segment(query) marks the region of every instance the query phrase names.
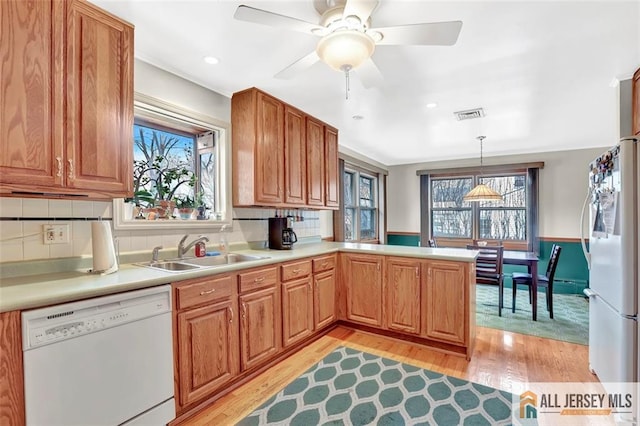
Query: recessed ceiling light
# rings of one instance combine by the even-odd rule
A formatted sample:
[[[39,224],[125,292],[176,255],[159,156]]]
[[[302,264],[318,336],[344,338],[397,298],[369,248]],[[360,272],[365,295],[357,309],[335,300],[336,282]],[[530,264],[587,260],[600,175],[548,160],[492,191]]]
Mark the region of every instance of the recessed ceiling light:
[[[355,115],[351,117],[353,118],[353,119],[357,121],[359,120],[363,120],[364,118],[364,116],[360,115]]]
[[[428,108],[433,108],[437,107],[437,103],[427,103],[426,106]]]
[[[202,59],[208,64],[213,64],[211,65],[217,64],[219,63],[219,59],[215,57],[211,56],[206,56]]]

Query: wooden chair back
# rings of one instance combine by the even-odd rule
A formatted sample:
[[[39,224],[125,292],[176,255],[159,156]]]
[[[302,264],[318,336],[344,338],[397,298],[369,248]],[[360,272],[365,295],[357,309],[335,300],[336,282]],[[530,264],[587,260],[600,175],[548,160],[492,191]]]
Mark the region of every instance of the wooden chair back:
[[[476,284],[501,285],[503,278],[503,256],[504,246],[486,246],[468,245],[467,249],[476,250],[480,252],[476,260]]]
[[[561,250],[561,246],[554,244],[551,250],[546,272],[545,274],[549,282],[552,283],[554,278]]]

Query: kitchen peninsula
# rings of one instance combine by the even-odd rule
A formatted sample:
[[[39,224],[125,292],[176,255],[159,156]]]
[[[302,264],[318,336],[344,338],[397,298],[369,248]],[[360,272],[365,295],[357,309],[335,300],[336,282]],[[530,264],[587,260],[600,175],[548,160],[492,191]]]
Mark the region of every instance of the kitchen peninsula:
[[[320,337],[338,324],[430,346],[435,349],[471,358],[475,336],[475,252],[462,249],[446,249],[327,242],[301,245],[290,251],[250,250],[245,247],[232,247],[234,252],[262,257],[256,260],[176,273],[130,264],[122,265],[117,273],[97,277],[80,271],[3,278],[0,288],[0,321],[3,331],[0,350],[0,360],[14,375],[2,378],[3,394],[19,395],[3,406],[0,417],[19,417],[24,408],[18,388],[22,386],[22,350],[20,312],[29,309],[171,283],[172,291],[174,350],[177,424],[196,413],[214,400]],[[192,333],[196,326],[208,336],[206,342],[197,341],[203,333]],[[194,350],[207,344],[204,354]]]

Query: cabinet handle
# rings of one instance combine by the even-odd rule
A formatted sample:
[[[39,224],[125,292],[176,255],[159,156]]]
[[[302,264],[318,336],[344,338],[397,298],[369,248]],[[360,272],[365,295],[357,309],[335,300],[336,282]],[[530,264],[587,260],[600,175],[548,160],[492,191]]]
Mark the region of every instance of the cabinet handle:
[[[242,317],[244,319],[246,319],[246,303],[243,302],[242,305],[243,310]]]
[[[69,159],[67,160],[69,165],[68,176],[69,179],[74,179],[74,168],[73,159]]]
[[[416,274],[416,278],[419,278],[419,267],[417,267],[415,268]]]
[[[228,307],[230,314],[230,318],[229,323],[232,323],[234,318],[233,310],[232,307]]]
[[[200,296],[206,295],[215,292],[215,288],[207,291],[202,291],[200,292]]]
[[[323,262],[321,266],[321,268],[326,268],[328,266],[328,262]]]
[[[299,269],[296,269],[292,270],[292,272],[293,274],[297,274],[301,272],[301,270]]]
[[[57,171],[56,175],[57,177],[61,177],[62,175],[62,158],[59,156],[56,157],[57,167]]]
[[[254,283],[259,283],[264,281],[265,279],[265,277],[262,277],[254,279]]]
[[[380,263],[377,263],[377,269],[379,272],[380,268]]]

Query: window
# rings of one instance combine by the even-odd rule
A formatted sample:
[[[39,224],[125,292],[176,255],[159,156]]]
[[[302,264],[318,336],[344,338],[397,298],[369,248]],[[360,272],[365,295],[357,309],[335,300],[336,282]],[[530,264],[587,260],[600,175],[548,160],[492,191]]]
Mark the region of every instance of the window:
[[[527,179],[531,176],[532,182],[537,182],[537,169],[533,172],[522,169],[518,171],[480,175],[465,175],[457,173],[423,175],[429,186],[423,187],[422,198],[428,200],[425,204],[428,208],[427,232],[421,231],[423,239],[436,238],[441,246],[464,246],[475,240],[499,240],[509,249],[531,249],[533,237],[531,233],[538,228],[532,221],[537,220],[537,198],[527,193]],[[463,201],[463,196],[479,183],[483,183],[503,195],[503,201],[471,203]]]
[[[134,126],[132,130],[134,143],[133,186],[133,198],[114,201],[114,226],[118,229],[143,229],[154,227],[186,228],[228,224],[231,220],[230,196],[227,196],[229,179],[227,175],[228,165],[227,125],[212,118],[167,104],[161,101],[136,94]]]
[[[377,177],[358,170],[346,168],[343,175],[344,187],[344,241],[357,241],[378,240],[378,181]]]

